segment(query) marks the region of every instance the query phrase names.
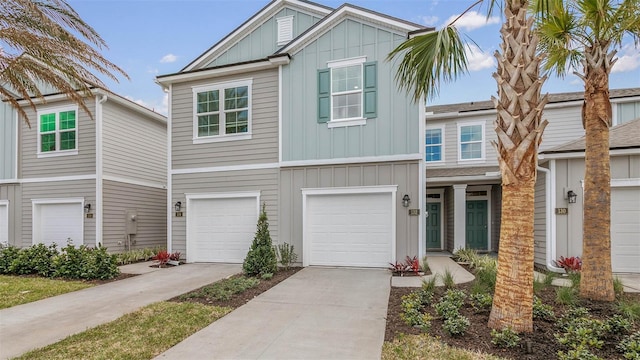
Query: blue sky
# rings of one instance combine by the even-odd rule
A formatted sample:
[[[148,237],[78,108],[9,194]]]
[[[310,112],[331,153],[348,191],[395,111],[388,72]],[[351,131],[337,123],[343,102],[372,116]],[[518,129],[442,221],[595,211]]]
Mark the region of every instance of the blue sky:
[[[177,72],[267,4],[268,0],[68,0],[70,4],[86,22],[93,26],[108,44],[109,49],[103,51],[104,55],[127,72],[132,80],[121,79],[119,83],[106,82],[107,86],[114,92],[162,113],[167,109],[166,96],[154,80],[156,76]],[[486,100],[496,93],[496,84],[491,75],[495,68],[494,52],[499,46],[500,14],[487,22],[483,7],[457,22],[460,30],[474,40],[480,47],[472,49],[469,73],[455,83],[442,85],[439,96],[428,104],[442,104]],[[457,16],[471,4],[472,0],[350,0],[349,3],[424,25],[440,27],[453,17]],[[640,87],[640,50],[633,47],[629,39],[618,53],[620,58],[610,78],[610,88]],[[552,93],[584,90],[581,82],[574,74],[562,79],[549,78],[543,90]],[[345,1],[319,0],[318,3],[336,8]]]

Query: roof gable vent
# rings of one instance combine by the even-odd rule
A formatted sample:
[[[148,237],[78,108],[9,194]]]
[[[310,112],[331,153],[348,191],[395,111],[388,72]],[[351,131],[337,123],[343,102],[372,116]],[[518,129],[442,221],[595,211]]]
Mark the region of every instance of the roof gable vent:
[[[277,46],[284,45],[293,39],[293,15],[288,16],[277,18]]]

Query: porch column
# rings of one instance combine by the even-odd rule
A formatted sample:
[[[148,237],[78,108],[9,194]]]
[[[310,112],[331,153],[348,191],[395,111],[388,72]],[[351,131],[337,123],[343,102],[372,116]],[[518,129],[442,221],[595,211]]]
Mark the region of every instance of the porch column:
[[[454,185],[453,184],[454,194],[454,251],[461,248],[465,248],[466,242],[466,192],[467,184],[458,184]]]

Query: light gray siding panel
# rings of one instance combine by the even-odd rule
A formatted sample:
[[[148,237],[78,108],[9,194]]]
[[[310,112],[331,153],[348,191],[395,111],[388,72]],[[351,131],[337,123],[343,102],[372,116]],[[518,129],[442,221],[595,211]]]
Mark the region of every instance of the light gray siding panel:
[[[38,134],[37,123],[37,113],[30,108],[24,108],[32,122],[30,129],[25,122],[21,121],[21,135],[20,152],[22,161],[21,168],[23,178],[35,178],[91,174],[96,174],[95,127],[95,121],[79,107],[77,121],[78,141],[77,145],[78,151],[77,155],[37,158],[37,138]],[[73,104],[69,101],[59,101],[37,106],[39,110],[48,107],[67,106]],[[91,98],[84,101],[91,112],[95,114],[95,100]]]
[[[418,229],[419,216],[409,216],[406,208],[401,206],[401,199],[404,194],[408,194],[416,202],[419,197],[419,164],[415,162],[396,162],[385,164],[361,164],[290,168],[282,168],[280,174],[280,216],[279,239],[280,243],[285,242],[293,245],[301,261],[303,252],[302,239],[303,234],[302,223],[302,188],[323,188],[355,186],[397,185],[396,234],[396,259],[403,259],[407,256],[413,256],[418,255],[418,240],[420,236]]]
[[[103,162],[104,174],[151,182],[166,183],[167,150],[166,141],[166,125],[150,118],[143,116],[112,101],[108,101],[103,104]]]
[[[534,200],[535,204],[534,217],[534,262],[544,267],[546,263],[546,244],[547,240],[546,227],[550,225],[547,219],[546,186],[547,186],[546,182],[545,173],[539,171],[535,187],[535,195]]]
[[[0,187],[0,200],[8,200],[8,236],[9,244],[16,246],[22,246],[22,197],[21,186],[18,184],[2,184]]]
[[[197,82],[177,84],[173,86],[172,107],[173,114],[172,121],[172,169],[178,169],[208,167],[278,162],[278,69],[264,71],[224,77]],[[208,84],[249,78],[253,79],[252,92],[252,138],[248,140],[241,140],[199,144],[193,144],[193,126],[194,120],[192,87]]]
[[[104,181],[103,188],[103,244],[111,253],[129,250],[125,228],[125,213],[129,210],[137,211],[137,234],[131,236],[131,249],[149,248],[161,246],[166,248],[167,242],[167,220],[166,203],[167,190],[111,181]]]
[[[17,152],[17,145],[16,141],[17,139],[18,123],[15,109],[7,103],[0,101],[0,179],[13,179],[17,177],[16,171]]]
[[[282,46],[277,46],[277,19],[281,17],[293,15],[293,39],[305,31],[312,25],[321,19],[320,18],[300,11],[292,7],[287,7],[282,9],[250,31],[251,32],[239,40],[222,53],[205,67],[212,67],[252,60],[265,58],[273,53]]]
[[[30,246],[32,243],[32,200],[37,199],[53,199],[76,198],[84,198],[85,204],[90,203],[94,207],[96,203],[95,192],[96,187],[95,180],[75,180],[73,181],[45,182],[35,183],[26,183],[22,184],[22,242],[18,246]],[[88,246],[95,246],[95,241],[96,217],[92,218],[84,218],[84,244]],[[78,245],[77,241],[73,244]]]
[[[287,161],[409,154],[417,153],[424,140],[419,134],[418,106],[409,99],[405,92],[398,90],[393,77],[398,63],[385,61],[387,54],[406,39],[405,35],[397,34],[383,28],[375,27],[353,19],[344,19],[294,55],[289,65],[283,67],[283,126],[282,132],[283,136],[283,160]],[[327,68],[327,61],[349,58],[357,56],[366,56],[366,61],[377,61],[377,118],[367,120],[366,125],[328,128],[327,123],[317,123],[317,70]]]
[[[182,201],[184,217],[172,217],[172,251],[179,251],[186,255],[186,220],[189,215],[189,210],[186,206],[186,194],[228,193],[252,191],[260,191],[260,202],[266,205],[266,210],[269,221],[269,229],[273,242],[277,243],[279,236],[279,220],[278,211],[279,207],[278,190],[278,182],[279,174],[277,169],[264,169],[260,170],[253,170],[218,172],[172,175],[172,196],[171,203]]]

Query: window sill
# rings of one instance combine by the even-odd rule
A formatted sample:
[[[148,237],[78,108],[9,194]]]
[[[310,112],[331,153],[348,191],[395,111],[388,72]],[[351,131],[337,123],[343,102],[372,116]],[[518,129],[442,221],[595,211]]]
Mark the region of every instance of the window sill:
[[[458,164],[466,164],[464,165],[473,164],[484,164],[487,162],[486,159],[482,158],[483,159],[470,159],[466,160],[460,159],[458,160]]]
[[[445,166],[446,164],[446,162],[444,161],[425,161],[426,165],[429,166]]]
[[[335,120],[327,122],[327,127],[329,128],[342,127],[365,125],[366,125],[367,118],[355,118],[357,119],[341,120]]]
[[[208,143],[223,142],[241,140],[248,140],[252,138],[251,133],[242,133],[244,134],[224,135],[209,137],[193,137],[193,144],[201,144]]]
[[[79,154],[77,149],[75,150],[54,151],[49,152],[45,152],[37,153],[37,158],[48,158],[52,157],[69,156],[75,155]]]

